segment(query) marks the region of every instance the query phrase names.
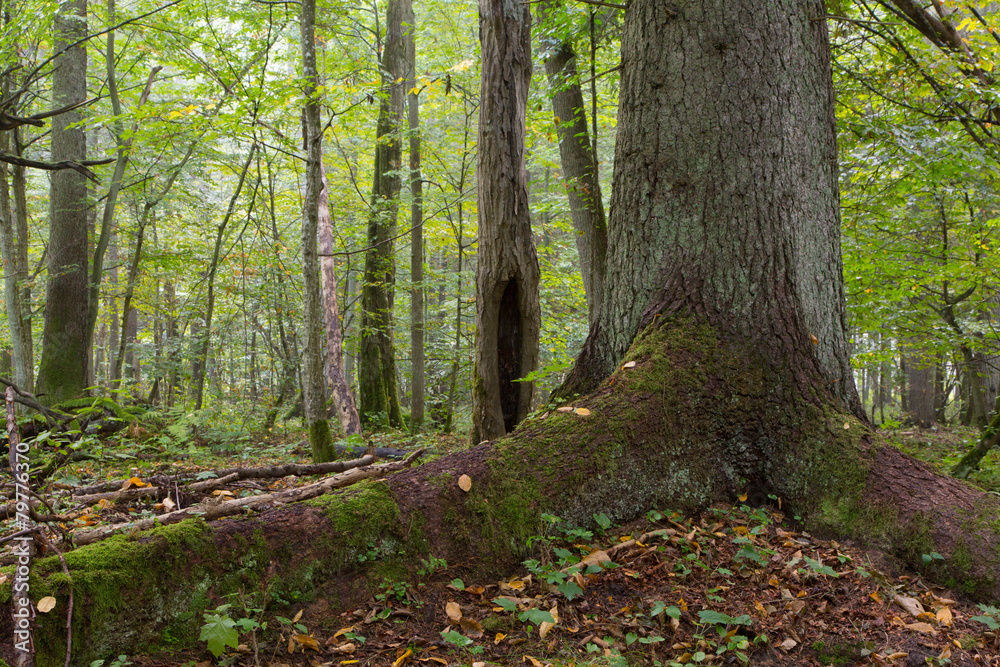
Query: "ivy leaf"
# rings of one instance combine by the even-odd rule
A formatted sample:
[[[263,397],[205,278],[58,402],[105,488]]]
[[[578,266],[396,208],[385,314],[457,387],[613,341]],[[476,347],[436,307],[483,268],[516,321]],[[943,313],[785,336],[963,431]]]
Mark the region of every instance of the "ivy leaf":
[[[583,589],[573,581],[567,581],[557,586],[557,590],[565,596],[570,601],[583,594]]]
[[[840,576],[837,572],[828,566],[822,564],[818,561],[810,558],[808,556],[804,556],[805,562],[814,570],[820,573],[836,578]]]
[[[500,597],[492,599],[492,602],[505,611],[510,612],[514,612],[517,607],[516,602],[507,598]]]

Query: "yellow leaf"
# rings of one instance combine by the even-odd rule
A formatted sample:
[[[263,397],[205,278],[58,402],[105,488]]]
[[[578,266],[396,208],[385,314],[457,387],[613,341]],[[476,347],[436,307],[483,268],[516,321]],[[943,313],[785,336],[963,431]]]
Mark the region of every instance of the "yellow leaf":
[[[47,596],[38,601],[36,608],[38,612],[43,613],[47,613],[53,609],[56,605],[56,598],[51,596]]]
[[[301,618],[303,614],[303,610],[300,609],[292,619],[292,623],[297,623]]]
[[[405,652],[396,659],[393,664],[393,667],[400,667],[413,653],[412,649],[408,648]]]
[[[134,476],[124,482],[121,490],[126,490],[132,488],[140,488],[148,485],[138,477]]]
[[[810,333],[810,338],[812,342],[814,345],[818,345],[819,340],[818,339],[815,335],[811,334]]]
[[[539,636],[541,639],[545,639],[547,635],[551,630],[559,622],[558,611],[558,605],[554,605],[549,612],[555,621],[554,623],[542,622],[539,626]]]
[[[907,657],[909,653],[903,652],[896,652],[886,656],[886,660],[895,660]]]
[[[588,416],[592,413],[589,409],[580,407],[575,410],[575,413],[580,416]]]
[[[534,667],[543,667],[543,665],[540,661],[535,658],[531,656],[525,655],[523,658],[523,662],[529,662]]]
[[[318,641],[313,636],[301,634],[292,635],[292,639],[299,645],[305,648],[312,649],[318,652],[320,649]]]
[[[354,664],[359,662],[360,661],[356,659],[353,659],[349,660],[344,660],[339,662],[340,665]]]
[[[501,582],[501,588],[507,588],[515,590],[523,590],[525,586],[524,581],[516,579],[508,582]]]
[[[462,619],[462,612],[458,603],[450,601],[446,605],[446,614],[452,622],[457,623]]]
[[[501,633],[496,633],[494,640],[494,644],[499,644],[506,636],[505,634]]]
[[[849,430],[850,426],[850,424],[849,422],[845,422],[843,427],[845,430]]]
[[[340,636],[353,631],[355,626],[354,625],[338,630],[333,637],[335,639]]]
[[[748,499],[748,494],[745,492],[737,498],[740,502],[744,502]],[[745,532],[746,531],[746,527],[740,527],[743,528]]]
[[[869,594],[869,597],[874,601],[880,604],[882,603],[882,600],[880,596],[877,591]]]
[[[463,491],[468,493],[470,491],[472,484],[471,478],[467,475],[464,474],[459,477],[458,484]]]
[[[938,610],[936,614],[936,619],[939,625],[946,626],[950,626],[953,621],[953,615],[949,607],[945,606]]]

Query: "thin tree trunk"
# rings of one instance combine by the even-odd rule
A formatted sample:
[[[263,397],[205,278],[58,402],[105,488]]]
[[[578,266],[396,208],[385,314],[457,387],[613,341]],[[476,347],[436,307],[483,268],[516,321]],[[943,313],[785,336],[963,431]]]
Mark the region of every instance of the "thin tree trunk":
[[[302,223],[303,278],[305,342],[303,353],[303,391],[304,411],[313,461],[318,463],[335,459],[336,455],[326,414],[326,395],[323,370],[324,348],[323,324],[324,318],[323,299],[319,259],[317,255],[317,237],[320,220],[320,205],[323,192],[322,155],[322,128],[320,116],[319,79],[316,62],[315,39],[316,0],[303,0],[300,20],[301,40],[305,94],[303,132],[307,158]],[[339,329],[339,323],[334,321],[333,325]]]
[[[326,373],[335,409],[345,434],[350,435],[361,433],[361,426],[353,395],[351,394],[344,367],[344,355],[343,338],[337,296],[336,262],[333,256],[333,241],[332,218],[329,210],[327,181],[321,160],[320,171],[322,185],[318,203],[319,249],[322,279],[323,309],[326,338]]]
[[[103,280],[104,258],[113,233],[116,206],[135,132],[138,128],[138,124],[134,123],[128,136],[121,121],[122,111],[116,77],[115,30],[108,32],[105,57],[106,81],[114,117],[111,122],[113,133],[116,143],[116,156],[112,178],[105,201],[100,230],[94,249],[88,293],[87,345],[89,350],[93,351],[93,340],[98,318],[100,301],[100,288]],[[163,67],[157,66],[152,69],[138,103],[140,109],[148,98],[155,76]],[[107,0],[108,21],[113,23],[115,15],[115,0]]]
[[[421,168],[419,102],[416,77],[415,20],[411,0],[404,0],[404,22],[409,26],[406,32],[406,47],[409,72],[407,103],[409,134],[409,177],[411,192],[411,232],[410,237],[411,255],[410,259],[411,271],[410,309],[411,331],[411,377],[412,385],[410,427],[414,431],[420,430],[424,422],[425,394],[424,294],[423,187]]]
[[[88,333],[88,274],[87,189],[85,176],[73,169],[55,171],[51,176],[48,262],[42,350],[36,388],[46,403],[53,404],[79,396],[86,386],[89,362]],[[55,108],[85,101],[87,97],[86,82],[87,56],[83,43],[87,30],[86,0],[71,0],[61,5],[56,19],[54,47],[56,51],[79,41],[78,45],[66,49],[56,61],[52,79],[52,95]],[[52,120],[51,161],[83,161],[86,156],[86,141],[80,112],[58,114]]]
[[[590,139],[586,112],[577,69],[577,57],[571,42],[553,38],[543,38],[546,74],[552,91],[552,105],[557,129],[563,178],[566,185],[588,307],[589,322],[593,324],[601,306],[606,270],[607,231],[605,215],[593,146]],[[540,23],[551,22],[550,15],[559,9],[560,0],[546,0],[540,7]]]
[[[0,246],[4,267],[4,289],[6,312],[11,341],[13,379],[22,390],[31,392],[33,388],[34,373],[33,364],[33,339],[31,326],[30,289],[27,260],[27,222],[21,219],[22,214],[26,217],[26,207],[22,210],[22,203],[25,199],[23,167],[13,167],[15,196],[12,207],[8,167],[3,163],[0,167]],[[0,138],[0,150],[9,151],[8,142],[13,132],[4,132]],[[22,190],[18,193],[19,185]]]
[[[236,187],[228,205],[227,210],[222,220],[217,227],[213,253],[206,277],[207,291],[207,299],[202,336],[197,342],[198,348],[196,354],[198,362],[196,375],[192,378],[194,403],[194,410],[200,410],[203,405],[205,374],[205,369],[207,365],[215,303],[215,287],[214,283],[225,235],[226,228],[235,211],[236,204],[243,188],[249,168],[252,163],[256,150],[256,144],[252,145],[239,175]]]
[[[386,12],[386,35],[382,61],[382,86],[385,97],[381,101],[376,141],[372,210],[368,225],[367,238],[370,248],[365,257],[365,268],[362,290],[361,346],[359,364],[359,388],[362,424],[377,426],[382,418],[392,427],[403,427],[397,390],[395,355],[393,337],[393,310],[395,275],[394,245],[391,239],[397,234],[398,199],[401,187],[400,169],[402,156],[399,132],[401,128],[405,98],[403,82],[407,76],[403,35],[402,0],[389,0]]]
[[[524,153],[526,106],[531,70],[531,16],[527,4],[512,8],[502,0],[480,0],[480,37],[482,45],[482,78],[478,148],[478,206],[479,236],[476,279],[476,341],[473,383],[473,424],[470,436],[471,443],[498,438],[511,431],[530,412],[534,383],[518,381],[537,367],[540,329],[539,268],[531,231]]]

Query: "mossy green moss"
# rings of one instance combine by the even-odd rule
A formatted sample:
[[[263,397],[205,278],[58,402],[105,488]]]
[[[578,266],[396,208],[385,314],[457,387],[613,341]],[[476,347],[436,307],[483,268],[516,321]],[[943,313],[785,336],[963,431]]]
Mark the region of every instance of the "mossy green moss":
[[[320,509],[333,526],[323,529],[314,518],[303,529],[313,531],[300,542],[291,541],[281,532],[268,537],[266,526],[220,533],[200,520],[190,520],[131,535],[121,535],[65,554],[72,581],[65,576],[56,557],[37,560],[30,581],[33,599],[53,594],[61,603],[52,614],[39,616],[39,666],[62,664],[64,648],[65,603],[71,585],[74,593],[74,663],[84,664],[94,659],[143,650],[149,653],[197,644],[204,611],[231,600],[230,595],[242,596],[248,606],[267,607],[311,599],[321,592],[337,599],[342,582],[336,575],[346,570],[371,570],[367,579],[377,584],[381,579],[406,576],[407,566],[428,551],[420,524],[401,525],[398,507],[384,482],[364,482],[341,493],[326,495],[303,504]],[[9,585],[0,594],[9,596]]]

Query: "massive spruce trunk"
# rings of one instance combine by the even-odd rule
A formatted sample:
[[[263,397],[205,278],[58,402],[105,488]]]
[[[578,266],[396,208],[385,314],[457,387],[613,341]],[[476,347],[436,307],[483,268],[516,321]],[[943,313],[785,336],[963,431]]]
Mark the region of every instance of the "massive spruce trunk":
[[[478,211],[479,231],[476,280],[476,343],[473,379],[473,425],[469,440],[473,443],[499,438],[512,431],[530,410],[534,383],[518,381],[537,367],[540,329],[539,280],[540,273],[531,231],[524,149],[527,95],[531,71],[531,16],[527,4],[512,9],[507,0],[480,0],[479,8],[482,55],[482,75],[478,145]]]
[[[878,442],[861,415],[847,361],[843,325],[830,71],[822,0],[731,0],[685,4],[667,13],[658,0],[633,0],[626,13],[620,138],[615,175],[618,204],[610,220],[609,254],[617,268],[606,294],[625,321],[618,324],[605,314],[594,328],[574,381],[594,388],[571,403],[590,412],[547,412],[526,420],[513,435],[317,501],[211,524],[189,521],[79,549],[66,555],[73,579],[76,661],[155,648],[169,626],[173,640],[197,637],[201,613],[251,581],[257,590],[294,590],[344,609],[377,591],[380,574],[411,566],[428,555],[495,573],[520,558],[528,536],[540,533],[542,511],[586,527],[598,511],[617,521],[635,518],[651,508],[694,509],[747,494],[748,502],[762,505],[779,498],[788,516],[800,515],[807,528],[853,536],[965,594],[988,600],[1000,596],[999,502]],[[65,600],[68,587],[57,558],[40,560],[31,593]],[[64,616],[39,615],[43,665],[60,662]],[[622,275],[628,250],[635,251],[636,277]],[[928,569],[920,557],[934,550],[945,557]],[[623,295],[630,290],[643,302],[629,310]],[[457,486],[463,473],[473,480],[468,493]],[[0,618],[10,609],[2,588]]]
[[[83,392],[88,375],[89,356],[88,341],[88,259],[87,190],[85,177],[72,168],[53,172],[51,179],[49,211],[48,267],[42,348],[35,391],[48,403],[57,403],[77,396]],[[87,95],[86,84],[87,55],[82,40],[87,31],[85,0],[74,0],[61,6],[55,25],[56,35],[54,47],[57,51],[71,44],[82,42],[68,49],[56,60],[52,80],[53,107],[58,108],[85,101]],[[55,162],[66,160],[80,162],[86,157],[86,142],[83,127],[77,124],[83,117],[78,111],[56,115],[52,122],[51,160]]]

